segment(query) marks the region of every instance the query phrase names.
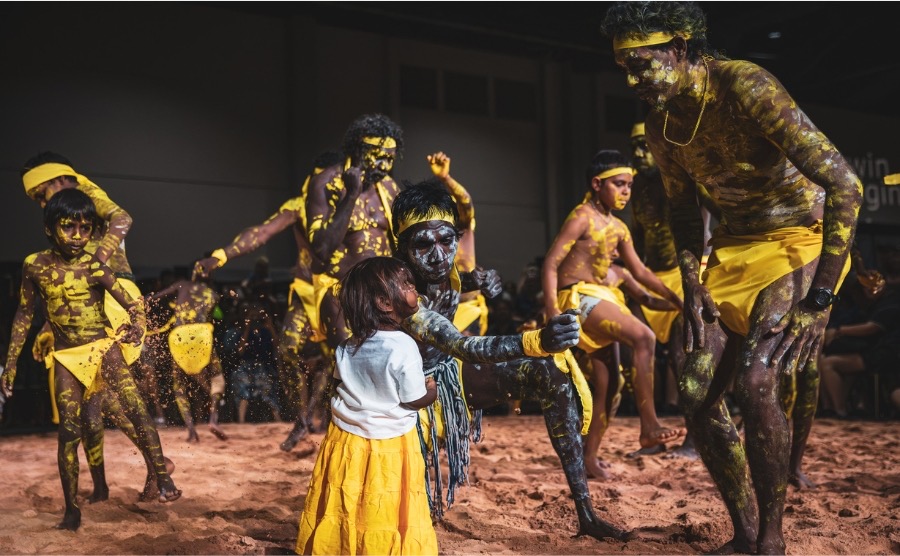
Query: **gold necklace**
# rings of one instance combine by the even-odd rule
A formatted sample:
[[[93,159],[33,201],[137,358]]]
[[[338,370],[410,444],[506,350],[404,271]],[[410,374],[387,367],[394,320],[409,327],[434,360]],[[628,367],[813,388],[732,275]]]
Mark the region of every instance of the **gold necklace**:
[[[690,137],[686,143],[681,143],[674,141],[667,137],[667,126],[669,115],[669,111],[667,110],[665,115],[663,131],[663,136],[665,140],[672,144],[682,147],[686,147],[692,142],[695,137],[700,125],[707,101],[707,97],[706,95],[710,77],[710,73],[706,56],[701,57],[706,70],[706,74],[703,89],[700,111],[692,133]]]

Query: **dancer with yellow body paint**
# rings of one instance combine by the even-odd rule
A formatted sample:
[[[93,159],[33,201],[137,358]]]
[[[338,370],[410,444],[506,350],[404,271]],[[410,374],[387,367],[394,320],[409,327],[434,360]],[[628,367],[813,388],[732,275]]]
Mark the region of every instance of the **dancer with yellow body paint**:
[[[296,418],[294,426],[280,446],[283,451],[290,451],[310,432],[315,432],[314,419],[318,418],[324,428],[327,421],[327,401],[325,397],[328,376],[320,344],[324,337],[319,331],[318,309],[314,289],[314,272],[321,272],[323,267],[312,251],[307,233],[306,200],[312,178],[330,167],[343,161],[339,153],[325,151],[315,159],[312,172],[305,179],[299,195],[287,201],[272,215],[261,224],[244,229],[229,245],[213,251],[212,255],[195,262],[195,276],[209,276],[212,271],[225,265],[227,261],[254,251],[264,245],[273,237],[287,228],[292,228],[297,248],[297,262],[293,268],[294,278],[288,296],[288,308],[282,324],[278,342],[278,359],[281,382],[287,389],[287,398],[293,402],[296,410]],[[311,453],[315,448],[309,443],[304,450]]]
[[[219,440],[226,440],[227,436],[218,425],[218,406],[225,392],[225,380],[220,362],[214,346],[214,325],[210,319],[220,295],[209,285],[208,280],[196,276],[194,280],[179,280],[167,287],[147,297],[148,302],[174,296],[173,306],[174,314],[170,322],[172,327],[167,334],[171,361],[172,387],[177,406],[188,431],[187,442],[199,442],[199,437],[195,429],[191,406],[186,387],[191,382],[198,385],[210,398],[208,427]]]
[[[73,188],[83,192],[92,200],[102,224],[84,248],[86,252],[95,254],[97,260],[109,266],[114,272],[118,283],[135,299],[141,295],[135,282],[125,253],[124,240],[132,224],[132,217],[109,198],[105,191],[87,177],[74,170],[70,161],[61,155],[49,151],[40,153],[26,161],[21,172],[26,195],[44,207],[57,192]],[[103,379],[96,381],[88,393],[82,409],[82,430],[85,452],[93,482],[94,490],[89,499],[91,503],[108,499],[109,491],[106,480],[103,453],[104,426],[103,417],[107,417],[138,447],[140,441],[132,423],[126,418],[115,396],[106,395]],[[50,379],[51,403],[54,413],[54,422],[59,422],[54,395],[53,337],[49,324],[45,324],[34,343],[33,352],[34,359],[47,363]],[[112,296],[107,294],[104,301],[105,313],[115,329],[128,322],[127,313]],[[152,462],[146,460],[147,474],[141,499],[150,498],[156,482]],[[127,364],[132,365],[140,356],[143,338],[138,346],[123,344],[121,348]],[[174,469],[174,463],[167,461],[170,474]]]
[[[685,294],[685,344],[687,360],[680,383],[680,400],[701,457],[723,497],[734,527],[734,537],[713,552],[785,553],[782,525],[791,454],[789,426],[779,396],[780,373],[817,373],[816,361],[833,299],[846,273],[862,195],[862,183],[836,147],[810,120],[776,78],[753,62],[727,59],[708,46],[705,13],[693,2],[620,2],[608,9],[601,30],[612,40],[616,63],[626,72],[627,84],[653,108],[646,120],[646,139],[658,163],[672,208],[672,223]],[[722,224],[712,237],[712,251],[702,283],[699,271],[703,236],[695,183],[704,187],[722,214]],[[724,404],[723,395],[732,378],[746,431],[743,443]]]
[[[93,204],[86,194],[75,189],[68,189],[56,193],[45,206],[45,231],[54,248],[31,255],[25,259],[19,305],[14,319],[6,367],[0,379],[0,387],[7,397],[12,395],[17,361],[30,328],[38,298],[43,301],[54,337],[55,391],[60,418],[58,460],[65,502],[65,515],[56,528],[77,530],[81,522],[81,512],[77,503],[79,465],[77,451],[81,438],[81,412],[85,394],[100,374],[110,392],[117,396],[124,413],[134,425],[142,454],[153,463],[160,502],[173,501],[181,496],[168,472],[157,432],[125,362],[120,343],[139,344],[145,324],[143,308],[140,298],[134,298],[116,282],[114,273],[84,249],[98,221]],[[127,311],[129,319],[114,331],[104,313],[104,292],[109,292]]]
[[[590,355],[616,341],[629,345],[634,353],[634,391],[641,423],[639,440],[641,447],[647,448],[675,440],[684,434],[684,430],[665,428],[656,415],[653,394],[653,374],[656,339],[651,329],[632,315],[617,291],[604,283],[614,252],[618,252],[636,280],[658,295],[680,308],[682,300],[642,263],[636,254],[627,225],[612,214],[612,210],[623,210],[629,199],[634,172],[623,155],[617,151],[607,150],[596,153],[587,170],[586,179],[589,190],[583,202],[571,211],[545,257],[542,275],[546,318],[552,317],[567,309],[576,308],[581,310],[582,332],[579,347]],[[585,443],[585,466],[589,475],[606,479],[610,476],[597,459],[597,452],[609,418],[606,412],[607,391],[603,388],[607,378],[600,376],[605,366],[601,360],[591,366],[594,370],[594,421]]]

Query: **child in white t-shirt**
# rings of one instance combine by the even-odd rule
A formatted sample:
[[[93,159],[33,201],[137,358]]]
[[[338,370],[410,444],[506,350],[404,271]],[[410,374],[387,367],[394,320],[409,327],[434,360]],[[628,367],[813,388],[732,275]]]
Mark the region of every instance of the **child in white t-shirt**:
[[[426,470],[416,426],[417,410],[432,404],[436,397],[436,386],[433,379],[424,377],[422,359],[414,340],[401,330],[400,323],[418,310],[418,299],[412,274],[402,261],[387,257],[374,257],[356,264],[342,280],[339,297],[344,317],[353,335],[336,349],[335,378],[338,383],[331,401],[332,420],[318,455],[300,522],[296,553],[304,554],[437,554],[437,539],[431,519],[426,484]]]

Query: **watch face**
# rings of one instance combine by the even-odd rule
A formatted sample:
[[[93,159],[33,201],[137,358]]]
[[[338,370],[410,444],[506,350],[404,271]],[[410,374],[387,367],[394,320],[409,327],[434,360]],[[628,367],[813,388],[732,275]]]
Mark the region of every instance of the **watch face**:
[[[815,292],[814,300],[816,305],[820,307],[824,308],[832,304],[834,297],[829,291],[825,290],[819,290]]]

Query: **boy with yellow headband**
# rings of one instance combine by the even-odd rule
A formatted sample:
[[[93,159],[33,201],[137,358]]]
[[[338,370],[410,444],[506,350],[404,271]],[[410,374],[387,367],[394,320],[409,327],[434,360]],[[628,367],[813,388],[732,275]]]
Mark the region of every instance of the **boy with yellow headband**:
[[[81,522],[81,512],[77,504],[78,482],[78,446],[81,441],[83,400],[99,375],[112,393],[116,395],[126,416],[136,429],[139,448],[146,459],[152,462],[161,502],[173,501],[181,496],[168,472],[157,432],[136,387],[119,346],[124,343],[137,344],[142,337],[145,321],[141,298],[134,298],[115,281],[114,273],[85,249],[98,220],[91,200],[79,190],[69,189],[55,193],[45,206],[45,231],[54,248],[28,256],[24,264],[19,306],[13,324],[6,367],[0,379],[0,387],[6,397],[11,396],[16,372],[16,364],[31,325],[38,298],[43,301],[54,338],[55,392],[60,418],[58,460],[65,502],[65,516],[56,528],[77,531]],[[129,320],[113,330],[103,308],[105,291],[126,308]]]
[[[854,236],[862,194],[862,183],[835,146],[808,118],[778,80],[766,70],[750,62],[726,58],[708,47],[706,14],[693,2],[620,2],[608,9],[601,30],[612,40],[616,63],[625,71],[628,85],[653,108],[645,121],[647,141],[660,168],[672,209],[672,223],[685,294],[685,346],[688,356],[680,384],[681,403],[703,461],[719,489],[733,523],[734,537],[714,552],[785,553],[782,523],[791,454],[791,435],[779,394],[780,373],[817,373],[816,361],[832,302],[849,265],[848,254]],[[712,234],[712,252],[702,283],[699,270],[703,244],[695,182],[706,188],[722,215],[722,225]],[[743,443],[723,402],[724,390],[733,379],[746,434]],[[800,391],[799,398],[814,397],[816,392]],[[809,391],[815,381],[797,381]]]
[[[596,154],[588,167],[586,176],[589,189],[583,201],[571,211],[545,257],[542,275],[546,318],[550,318],[567,309],[576,308],[581,310],[582,335],[579,347],[593,357],[594,383],[594,419],[585,442],[585,465],[589,475],[599,478],[611,478],[596,456],[610,417],[606,412],[608,379],[600,374],[607,368],[599,359],[599,350],[617,341],[628,345],[633,351],[633,386],[641,424],[639,441],[642,448],[649,448],[675,440],[684,434],[684,430],[665,428],[657,417],[654,404],[653,379],[656,338],[651,329],[633,315],[612,287],[604,283],[615,252],[619,254],[635,279],[654,293],[681,309],[681,299],[642,263],[636,253],[626,224],[612,214],[612,210],[623,210],[630,198],[634,172],[625,157],[616,150],[603,150]]]

